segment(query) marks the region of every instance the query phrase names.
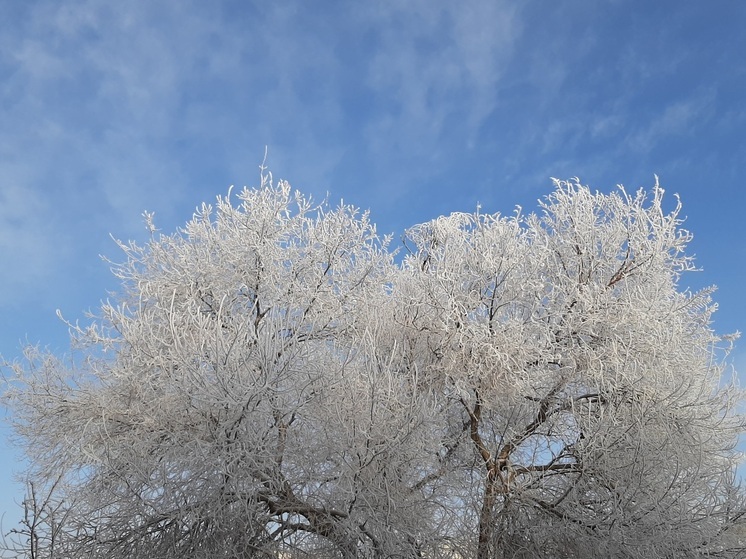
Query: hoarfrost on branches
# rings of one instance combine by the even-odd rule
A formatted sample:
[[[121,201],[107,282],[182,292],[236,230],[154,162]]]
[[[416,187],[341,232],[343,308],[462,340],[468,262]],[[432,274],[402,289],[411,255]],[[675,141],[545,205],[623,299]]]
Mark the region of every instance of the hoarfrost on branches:
[[[732,449],[744,423],[735,410],[742,394],[724,377],[727,340],[713,332],[711,290],[694,293],[679,289],[680,276],[693,268],[678,203],[670,213],[663,210],[663,190],[598,194],[574,181],[558,181],[537,214],[451,214],[407,230],[400,259],[365,214],[350,206],[318,205],[264,173],[261,186],[201,206],[184,228],[171,236],[158,234],[151,214],[145,214],[152,239],[146,244],[119,243],[126,257],[112,269],[123,285],[116,299],[103,304],[94,323],[72,329],[84,358],[69,366],[54,356],[29,347],[25,361],[9,365],[8,402],[18,437],[31,462],[26,516],[5,542],[30,557],[184,558],[231,557],[538,557],[739,557],[744,497],[734,478],[737,455]]]

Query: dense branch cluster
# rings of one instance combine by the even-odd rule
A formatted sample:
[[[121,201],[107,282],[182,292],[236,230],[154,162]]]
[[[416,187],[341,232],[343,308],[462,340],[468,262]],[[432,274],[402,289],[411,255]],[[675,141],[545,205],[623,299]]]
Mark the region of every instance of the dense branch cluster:
[[[33,558],[247,558],[251,557],[428,558],[669,558],[742,556],[744,497],[734,480],[737,455],[733,448],[744,422],[735,409],[742,396],[724,376],[727,342],[711,330],[711,290],[694,293],[679,289],[680,275],[694,266],[685,249],[691,235],[681,228],[680,205],[664,213],[663,190],[598,194],[575,182],[558,181],[535,215],[454,214],[408,229],[401,252],[392,251],[365,214],[349,206],[318,206],[265,173],[261,187],[202,206],[185,228],[172,236],[154,233],[146,245],[120,243],[127,258],[113,269],[123,286],[115,301],[105,303],[91,326],[72,328],[80,351],[72,364],[30,347],[25,362],[12,364],[7,398],[20,440],[32,464],[25,519],[7,540]]]

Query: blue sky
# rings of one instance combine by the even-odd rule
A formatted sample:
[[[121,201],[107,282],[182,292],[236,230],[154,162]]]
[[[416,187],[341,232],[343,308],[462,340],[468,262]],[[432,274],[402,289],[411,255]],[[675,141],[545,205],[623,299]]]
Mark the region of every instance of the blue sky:
[[[531,211],[552,188],[550,177],[577,177],[595,189],[652,187],[656,173],[669,194],[680,193],[694,240],[690,247],[703,271],[683,278],[687,286],[718,285],[715,329],[722,333],[746,329],[746,299],[743,294],[746,192],[742,184],[746,154],[746,3],[721,0],[706,2],[655,1],[555,2],[446,1],[308,2],[197,1],[0,1],[0,355],[16,359],[24,342],[39,343],[61,353],[68,350],[67,329],[54,315],[58,307],[69,320],[81,319],[117,286],[100,256],[120,257],[112,238],[144,240],[143,210],[155,211],[157,226],[168,233],[190,218],[196,205],[226,192],[231,184],[255,186],[266,145],[271,171],[306,193],[369,208],[381,232],[401,233],[405,227],[454,211],[511,212],[516,203]],[[21,487],[11,483],[12,472],[24,467],[5,439],[8,430],[0,431],[0,510],[6,531],[20,514]],[[746,371],[745,340],[732,358]]]

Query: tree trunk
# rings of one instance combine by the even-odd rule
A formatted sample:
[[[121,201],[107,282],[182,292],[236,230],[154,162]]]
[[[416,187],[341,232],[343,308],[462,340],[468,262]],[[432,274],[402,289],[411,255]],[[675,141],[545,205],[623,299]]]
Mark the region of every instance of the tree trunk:
[[[490,543],[493,538],[494,524],[493,522],[494,510],[497,494],[497,489],[494,477],[493,472],[489,472],[485,481],[485,490],[479,520],[477,559],[490,559]]]

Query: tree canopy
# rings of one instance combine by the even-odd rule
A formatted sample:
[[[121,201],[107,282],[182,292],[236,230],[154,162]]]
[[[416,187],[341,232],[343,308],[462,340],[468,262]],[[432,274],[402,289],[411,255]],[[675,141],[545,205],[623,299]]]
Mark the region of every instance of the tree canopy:
[[[70,325],[79,352],[71,362],[31,346],[25,360],[7,365],[6,395],[17,436],[31,463],[25,519],[8,541],[32,557],[89,558],[408,557],[439,558],[634,558],[741,557],[746,548],[738,541],[746,505],[735,475],[739,455],[733,450],[744,423],[737,409],[743,396],[728,372],[726,356],[731,339],[713,331],[711,289],[693,293],[679,286],[682,274],[693,269],[678,202],[670,212],[663,209],[663,188],[598,194],[576,181],[555,181],[554,190],[532,214],[454,213],[408,229],[399,248],[378,234],[368,214],[348,205],[318,205],[264,172],[261,185],[201,206],[184,228],[171,235],[159,234],[146,214],[152,238],[146,244],[119,243],[126,257],[112,268],[122,287],[86,326]]]

